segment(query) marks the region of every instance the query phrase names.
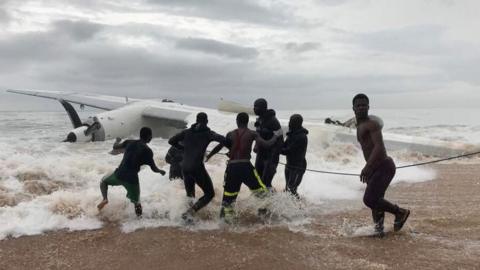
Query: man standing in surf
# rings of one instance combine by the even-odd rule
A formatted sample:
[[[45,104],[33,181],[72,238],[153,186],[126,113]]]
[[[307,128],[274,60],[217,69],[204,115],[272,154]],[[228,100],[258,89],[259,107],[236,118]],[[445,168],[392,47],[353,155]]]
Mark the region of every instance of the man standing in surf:
[[[153,159],[153,151],[146,145],[152,140],[152,130],[148,127],[143,127],[140,131],[140,140],[127,140],[121,143],[119,138],[115,143],[112,152],[116,154],[124,152],[123,158],[118,168],[112,173],[105,176],[100,183],[100,188],[103,199],[98,205],[97,207],[99,211],[103,209],[108,202],[108,186],[117,186],[122,185],[127,191],[127,196],[134,205],[135,212],[138,217],[142,217],[142,206],[140,202],[140,187],[138,174],[142,165],[146,165],[150,166],[151,170],[164,176],[165,171],[158,168]]]
[[[410,214],[410,210],[401,208],[384,199],[385,193],[396,172],[396,168],[392,159],[387,155],[382,134],[383,122],[380,118],[368,114],[369,108],[369,98],[364,94],[357,94],[352,101],[357,124],[357,139],[361,146],[366,163],[365,167],[361,170],[360,181],[367,184],[363,200],[364,204],[371,209],[376,234],[380,237],[384,235],[384,220],[385,212],[391,213],[395,216],[394,225],[394,231],[398,231],[402,228]]]

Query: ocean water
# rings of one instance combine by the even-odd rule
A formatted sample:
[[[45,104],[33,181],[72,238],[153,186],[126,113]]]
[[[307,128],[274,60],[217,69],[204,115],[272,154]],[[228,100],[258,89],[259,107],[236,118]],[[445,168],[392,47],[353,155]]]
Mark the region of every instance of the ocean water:
[[[95,206],[101,201],[99,182],[104,175],[114,170],[120,162],[122,155],[114,156],[108,154],[114,141],[80,144],[60,143],[72,127],[65,112],[0,112],[0,239],[25,235],[32,235],[54,230],[86,230],[99,228],[108,223],[116,223],[127,233],[141,228],[166,226],[183,227],[180,216],[187,204],[182,181],[169,181],[168,177],[153,173],[147,166],[140,171],[141,201],[144,208],[144,218],[136,219],[131,203],[125,197],[125,190],[121,187],[109,187],[109,203],[100,214]],[[240,220],[236,230],[254,230],[263,226],[285,226],[292,230],[300,230],[316,216],[350,207],[360,207],[364,186],[357,177],[323,174],[307,172],[299,189],[303,199],[299,203],[283,193],[278,192],[263,202],[251,196],[245,185],[242,189],[236,206]],[[383,109],[370,112],[382,117],[385,123],[385,132],[480,145],[480,132],[479,109],[414,109],[392,110]],[[312,169],[352,173],[359,173],[365,163],[357,143],[343,142],[311,132],[309,136],[308,167]],[[196,225],[187,228],[193,230],[213,230],[222,227],[218,219],[222,190],[223,177],[226,158],[218,154],[206,166],[213,180],[217,196],[212,203],[198,213]],[[427,166],[398,170],[393,183],[430,181],[435,178],[435,170]],[[317,110],[300,112],[306,120],[323,122],[325,116],[344,121],[353,116],[350,110]],[[150,143],[158,166],[168,171],[164,158],[169,146],[166,139],[156,138]],[[408,151],[397,151],[389,153],[398,164],[408,164],[427,160],[431,157]],[[261,205],[267,205],[275,215],[265,225],[256,218],[256,209]],[[210,115],[210,128],[224,135],[231,127]],[[274,187],[280,192],[284,188],[283,166],[279,165],[274,182]],[[478,162],[478,156],[452,162]],[[278,112],[280,117],[287,118],[292,112]],[[85,118],[94,112],[81,112],[81,117]]]

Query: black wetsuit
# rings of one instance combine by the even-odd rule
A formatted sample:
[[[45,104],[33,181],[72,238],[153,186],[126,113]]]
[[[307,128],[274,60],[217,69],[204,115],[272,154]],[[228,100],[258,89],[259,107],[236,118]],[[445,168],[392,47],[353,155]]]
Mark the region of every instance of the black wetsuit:
[[[367,188],[366,188],[363,200],[367,207],[371,208],[374,222],[383,221],[384,212],[388,212],[393,214],[397,214],[399,210],[398,206],[384,199],[385,192],[393,178],[395,174],[396,170],[395,164],[391,158],[387,157],[386,159],[379,164],[367,181]]]
[[[191,207],[196,211],[202,208],[212,200],[215,194],[212,181],[206,170],[203,162],[207,146],[210,142],[215,141],[225,144],[225,138],[222,136],[212,131],[207,126],[201,126],[197,124],[193,124],[190,128],[185,130],[170,138],[169,144],[184,150],[183,159],[181,163],[184,179],[184,181],[187,197],[195,197],[195,184],[197,184],[205,194]]]
[[[287,132],[287,138],[282,148],[281,154],[286,155],[287,163],[285,169],[286,188],[285,190],[289,192],[298,197],[297,189],[301,182],[307,166],[306,157],[305,159],[307,148],[308,140],[307,136],[308,132],[305,128],[301,127],[295,130]]]
[[[170,164],[169,177],[170,180],[179,179],[183,179],[183,175],[181,166],[181,162],[183,158],[183,150],[180,149],[174,146],[171,146],[167,153],[165,157],[165,161]]]
[[[255,167],[259,173],[263,181],[267,187],[271,187],[273,178],[276,172],[276,170],[279,161],[279,157],[283,143],[283,136],[280,136],[275,144],[271,147],[267,148],[257,145],[257,156],[256,158]],[[257,118],[257,120],[255,124],[257,133],[265,140],[269,140],[274,136],[273,132],[281,128],[281,126],[278,120],[275,115],[275,111],[271,109],[268,109],[263,116]]]

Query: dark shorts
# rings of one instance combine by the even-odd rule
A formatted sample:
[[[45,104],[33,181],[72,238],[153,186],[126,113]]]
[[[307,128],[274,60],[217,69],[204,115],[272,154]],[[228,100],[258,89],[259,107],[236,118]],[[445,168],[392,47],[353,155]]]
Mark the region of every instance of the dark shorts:
[[[266,186],[262,181],[256,170],[250,162],[240,162],[238,163],[229,163],[226,169],[224,187],[224,200],[228,198],[235,199],[239,193],[242,183],[248,186],[249,189],[253,192],[266,192]]]
[[[108,185],[113,186],[117,186],[121,185],[127,190],[127,194],[126,197],[129,198],[132,203],[137,203],[139,202],[140,190],[139,183],[137,182],[133,182],[133,183],[120,180],[116,175],[117,174],[113,173],[109,175],[108,175],[102,179],[102,182],[106,183]]]
[[[396,170],[395,165],[392,159],[389,157],[382,161],[379,165],[368,179],[366,188],[363,200],[366,205],[370,208],[393,213],[396,209],[394,205],[384,199],[385,193],[393,178],[395,174]]]

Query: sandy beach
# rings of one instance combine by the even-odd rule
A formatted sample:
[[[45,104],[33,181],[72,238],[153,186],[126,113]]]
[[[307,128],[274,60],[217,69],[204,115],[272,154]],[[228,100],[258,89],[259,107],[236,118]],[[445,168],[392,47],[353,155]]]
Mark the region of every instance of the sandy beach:
[[[6,239],[0,242],[0,269],[290,269],[480,269],[480,165],[469,165],[448,164],[433,166],[438,173],[437,180],[412,184],[400,183],[390,188],[386,197],[412,210],[412,215],[403,230],[398,233],[389,233],[382,240],[361,233],[370,223],[370,211],[358,201],[345,202],[351,205],[350,210],[315,216],[307,231],[295,232],[281,226],[268,227],[263,229],[238,231],[229,229],[205,231],[193,231],[182,228],[160,228],[139,230],[132,233],[122,233],[116,224],[108,224],[100,230],[72,232],[60,231],[46,233],[42,235]],[[387,229],[392,227],[393,218],[389,215],[386,221]]]

